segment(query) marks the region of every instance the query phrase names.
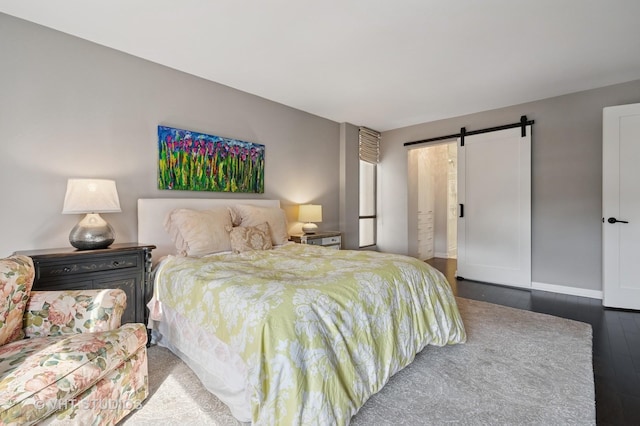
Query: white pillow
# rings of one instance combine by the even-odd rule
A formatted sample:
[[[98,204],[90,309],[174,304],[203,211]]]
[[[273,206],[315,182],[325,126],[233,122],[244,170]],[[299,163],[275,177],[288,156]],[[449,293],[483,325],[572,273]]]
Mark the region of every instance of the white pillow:
[[[233,206],[240,217],[240,227],[258,226],[266,221],[270,227],[272,243],[274,245],[280,245],[284,244],[288,241],[287,222],[284,210],[274,207],[261,207],[243,204],[238,204]]]
[[[241,222],[240,212],[236,209],[236,206],[229,206],[228,208],[231,218],[233,228],[234,227],[239,227]]]
[[[197,256],[231,250],[231,246],[229,233],[232,227],[230,214],[228,208],[220,208],[205,210],[177,209],[170,212],[165,219],[164,226],[175,244],[178,254],[189,256]]]

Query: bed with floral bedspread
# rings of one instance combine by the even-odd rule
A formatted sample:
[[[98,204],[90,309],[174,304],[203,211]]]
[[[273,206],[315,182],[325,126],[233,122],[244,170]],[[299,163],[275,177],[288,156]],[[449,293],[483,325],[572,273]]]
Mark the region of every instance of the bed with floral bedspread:
[[[245,407],[232,407],[232,413],[240,420],[260,424],[347,424],[369,397],[380,390],[392,375],[410,363],[426,345],[445,345],[465,342],[466,334],[452,291],[442,274],[425,263],[411,257],[366,251],[336,250],[301,244],[287,244],[270,250],[259,250],[240,253],[223,253],[202,257],[169,256],[157,268],[153,298],[150,303],[152,326],[164,333],[157,341],[174,349],[196,372],[210,390],[216,393],[217,387],[203,377],[216,363],[227,361],[226,371],[211,372],[213,376],[237,375],[242,383]],[[211,338],[217,347],[208,347]]]

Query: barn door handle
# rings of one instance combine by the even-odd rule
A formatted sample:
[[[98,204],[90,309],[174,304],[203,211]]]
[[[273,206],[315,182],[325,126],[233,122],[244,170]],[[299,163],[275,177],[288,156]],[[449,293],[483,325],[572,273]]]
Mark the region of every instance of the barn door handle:
[[[609,217],[607,221],[611,224],[620,223],[630,223],[627,221],[617,220],[617,219],[613,217]]]

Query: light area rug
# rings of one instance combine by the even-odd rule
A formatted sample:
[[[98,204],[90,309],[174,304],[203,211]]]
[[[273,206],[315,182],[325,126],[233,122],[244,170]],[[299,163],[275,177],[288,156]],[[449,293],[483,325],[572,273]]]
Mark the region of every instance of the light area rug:
[[[457,297],[458,304],[468,335],[466,344],[441,347],[428,347],[418,354],[414,362],[391,378],[380,392],[372,396],[353,418],[351,425],[434,425],[449,424],[472,425],[520,425],[527,424],[550,425],[595,425],[595,396],[592,363],[592,330],[589,324]],[[165,348],[154,346],[148,349],[150,395],[142,407],[127,417],[122,424],[131,425],[175,425],[186,424],[213,425],[239,425],[225,405],[204,389],[195,375],[184,363]]]

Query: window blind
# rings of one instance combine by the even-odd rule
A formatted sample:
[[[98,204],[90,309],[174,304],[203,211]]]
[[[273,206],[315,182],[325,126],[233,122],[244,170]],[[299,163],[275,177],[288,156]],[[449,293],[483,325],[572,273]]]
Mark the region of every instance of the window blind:
[[[364,161],[374,164],[379,163],[380,152],[380,148],[379,148],[381,136],[380,132],[364,127],[359,127],[359,158]]]

